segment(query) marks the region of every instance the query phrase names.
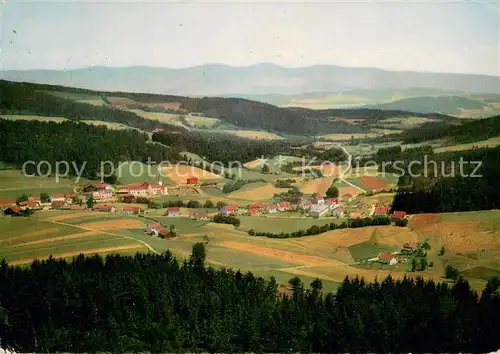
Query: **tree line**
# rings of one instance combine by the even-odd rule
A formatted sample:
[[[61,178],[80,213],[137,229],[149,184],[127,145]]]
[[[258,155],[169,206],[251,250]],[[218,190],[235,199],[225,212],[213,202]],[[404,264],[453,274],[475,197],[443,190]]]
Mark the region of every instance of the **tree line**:
[[[403,143],[415,143],[432,140],[443,139],[445,138],[457,144],[468,143],[479,141],[498,136],[500,135],[500,115],[488,118],[466,121],[461,124],[451,124],[443,122],[433,123],[428,123],[416,128],[404,132]]]
[[[45,91],[46,88],[51,86],[26,83],[19,83],[0,80],[0,110],[5,114],[36,115],[44,116],[63,117],[74,121],[89,120],[97,120],[101,121],[119,123],[146,131],[150,131],[156,128],[168,128],[170,125],[154,120],[143,118],[132,112],[111,108],[104,105],[100,106],[76,101],[58,96],[49,91]],[[79,89],[75,89],[77,93]]]
[[[373,282],[358,278],[345,278],[336,293],[323,293],[321,280],[315,279],[308,288],[298,277],[289,281],[290,295],[280,295],[274,277],[267,281],[250,273],[205,267],[206,250],[203,244],[195,244],[190,258],[180,263],[169,252],[159,255],[138,253],[134,257],[115,255],[86,257],[81,255],[71,261],[50,259],[36,262],[27,267],[11,267],[4,260],[0,265],[0,334],[2,344],[22,352],[409,352],[490,352],[500,348],[500,338],[497,334],[500,323],[500,279],[492,278],[479,296],[461,277],[451,285],[418,278],[386,279]]]

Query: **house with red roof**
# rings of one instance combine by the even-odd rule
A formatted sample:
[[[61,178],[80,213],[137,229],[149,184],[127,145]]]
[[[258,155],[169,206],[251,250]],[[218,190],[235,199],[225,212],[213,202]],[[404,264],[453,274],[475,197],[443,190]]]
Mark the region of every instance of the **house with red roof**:
[[[249,209],[256,209],[261,210],[265,209],[265,205],[263,203],[259,203],[255,202],[254,203],[250,203],[248,206]]]
[[[196,176],[191,176],[187,178],[186,183],[189,184],[198,184],[200,181],[198,177]]]
[[[147,196],[148,194],[148,190],[149,184],[147,183],[143,183],[141,184],[131,184],[126,186],[126,189],[128,189],[128,193],[136,197],[141,196]]]
[[[268,213],[277,213],[278,211],[278,206],[275,204],[271,204],[267,206],[267,209],[266,207]]]
[[[65,193],[58,193],[51,195],[51,199],[50,197],[51,202],[58,201],[67,201],[67,197]]]
[[[168,207],[165,215],[169,217],[178,217],[180,214],[180,208],[176,207]]]
[[[115,207],[106,205],[96,205],[91,209],[94,211],[104,212],[115,213],[116,210]]]
[[[316,196],[313,196],[311,200],[312,204],[321,204],[325,203],[325,201],[323,197],[324,196],[318,195],[314,195]]]
[[[277,202],[278,211],[283,212],[285,212],[291,210],[291,204],[288,202],[279,202],[278,204]]]
[[[379,253],[377,257],[378,261],[385,264],[393,265],[398,263],[398,261],[394,255],[389,253]]]
[[[22,208],[16,205],[14,205],[4,210],[4,214],[7,215],[11,215],[16,216],[21,214],[22,210]]]
[[[146,234],[151,235],[157,235],[160,230],[162,227],[161,223],[159,222],[154,222],[149,224],[148,224],[147,228],[145,232]]]
[[[123,209],[122,207],[121,213],[125,215],[139,215],[141,210],[141,208],[139,207],[124,207]]]
[[[161,236],[165,237],[169,237],[170,235],[170,230],[169,230],[165,228],[161,228],[158,233],[161,238]]]
[[[261,212],[261,209],[257,208],[251,208],[249,206],[248,210],[248,213],[250,216],[257,215]]]
[[[407,216],[406,212],[402,211],[394,211],[391,215],[391,219],[394,220],[405,219]]]
[[[41,207],[40,203],[39,203],[35,201],[22,201],[24,202],[19,202],[19,206],[26,208],[33,209],[40,209]]]
[[[228,216],[235,215],[238,213],[239,207],[235,204],[230,204],[220,209],[220,214],[223,215]]]
[[[385,207],[377,207],[376,209],[375,207],[374,215],[377,216],[387,216],[388,212],[388,209]]]

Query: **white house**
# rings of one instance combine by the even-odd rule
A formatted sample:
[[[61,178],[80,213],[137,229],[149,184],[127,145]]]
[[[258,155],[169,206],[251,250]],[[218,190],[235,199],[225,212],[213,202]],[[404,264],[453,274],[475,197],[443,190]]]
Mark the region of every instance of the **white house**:
[[[270,213],[277,213],[278,211],[278,206],[275,204],[271,204],[267,206],[267,212]]]

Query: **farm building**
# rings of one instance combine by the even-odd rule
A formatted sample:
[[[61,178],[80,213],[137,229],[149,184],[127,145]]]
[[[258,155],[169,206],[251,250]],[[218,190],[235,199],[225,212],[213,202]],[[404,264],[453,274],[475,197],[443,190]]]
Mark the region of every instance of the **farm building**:
[[[143,184],[134,184],[128,185],[125,187],[129,190],[128,191],[129,194],[137,197],[138,196],[145,196],[148,194],[148,190],[149,184],[145,183],[141,183]]]
[[[248,205],[248,209],[258,209],[260,211],[264,209],[265,209],[265,205],[262,203],[251,203]]]
[[[112,189],[108,189],[102,188],[104,189],[99,189],[95,191],[92,192],[92,195],[94,199],[102,201],[106,201],[112,199],[114,194]]]
[[[227,216],[237,214],[239,208],[238,207],[236,204],[230,204],[220,209],[220,214]]]
[[[25,202],[20,202],[19,204],[21,207],[33,209],[37,209],[41,208],[41,207],[40,203],[33,201],[23,201]]]
[[[170,235],[170,231],[168,230],[169,229],[161,228],[158,233],[159,233],[160,236],[168,237]]]
[[[343,201],[348,202],[352,200],[353,199],[353,195],[351,193],[347,193],[342,196]]]
[[[394,211],[391,216],[391,219],[395,220],[404,219],[408,216],[407,215],[406,212],[402,211]]]
[[[317,217],[325,215],[329,210],[329,206],[328,205],[323,203],[324,204],[321,204],[313,205],[310,209],[308,213],[309,216]]]
[[[101,183],[97,185],[96,184],[96,188],[99,190],[105,189],[108,190],[113,190],[113,187],[109,184],[105,183]]]
[[[139,207],[124,207],[126,208],[122,208],[121,213],[125,215],[139,215],[141,210]]]
[[[291,204],[288,202],[279,202],[281,203],[277,203],[278,209],[281,212],[283,212],[291,210]]]
[[[171,217],[176,217],[180,215],[180,208],[176,207],[169,207],[166,212],[166,216]]]
[[[271,204],[267,206],[267,209],[266,207],[268,213],[277,213],[278,211],[278,206],[275,204]]]
[[[104,212],[115,213],[116,210],[115,207],[106,205],[97,205],[92,208],[93,212],[94,211]]]
[[[190,176],[192,177],[188,177],[186,181],[187,184],[198,184],[199,182],[199,178],[195,176]]]
[[[22,211],[21,207],[17,206],[18,205],[14,205],[4,210],[4,214],[7,215],[11,215],[15,216],[20,215]]]
[[[165,132],[165,129],[161,128],[156,128],[152,130],[153,135],[154,134],[157,133],[159,133]]]
[[[248,210],[248,214],[252,216],[252,215],[256,215],[260,213],[261,211],[261,209],[257,208],[250,208],[249,206]]]
[[[385,264],[393,265],[398,263],[398,261],[394,255],[389,253],[379,253],[377,257],[378,261]]]
[[[161,223],[157,222],[153,222],[155,223],[151,223],[148,225],[146,230],[145,233],[149,235],[155,234],[156,235],[162,227]]]
[[[312,204],[321,204],[325,203],[325,201],[323,197],[319,195],[314,196],[311,200]]]
[[[375,207],[374,215],[377,216],[386,216],[388,213],[388,209],[384,207],[377,207],[376,209]]]

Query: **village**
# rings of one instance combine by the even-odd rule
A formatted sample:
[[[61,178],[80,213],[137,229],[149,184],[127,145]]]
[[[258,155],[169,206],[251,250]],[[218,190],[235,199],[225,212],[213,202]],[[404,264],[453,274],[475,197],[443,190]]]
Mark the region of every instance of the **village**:
[[[4,214],[15,215],[27,209],[34,210],[68,210],[86,208],[98,212],[121,213],[125,215],[139,215],[146,210],[148,201],[159,197],[172,195],[168,190],[179,187],[164,186],[161,182],[152,184],[145,181],[141,183],[115,186],[107,183],[100,183],[96,185],[86,185],[80,190],[75,189],[73,193],[56,193],[51,195],[27,196],[18,199],[8,198],[0,198],[0,208],[4,209]],[[357,207],[364,212],[352,212],[347,215],[346,204],[352,202],[355,198],[352,194],[347,193],[335,198],[325,197],[315,193],[309,198],[302,198],[298,203],[284,202],[279,202],[267,204],[260,202],[255,202],[242,206],[235,203],[221,206],[217,211],[223,216],[236,216],[240,215],[259,216],[290,212],[299,212],[301,216],[306,216],[315,218],[324,217],[349,218],[384,216],[389,216],[389,207],[386,203],[376,203],[372,205],[365,205],[358,203]],[[179,207],[167,207],[164,216],[177,217],[182,216],[198,220],[209,220],[211,214],[199,212],[182,215]],[[197,177],[188,177],[183,185],[199,188],[200,182]],[[392,220],[404,220],[407,216],[405,212],[395,211],[390,216]],[[124,206],[117,210],[114,203],[135,203],[145,203],[144,207],[132,206]]]

